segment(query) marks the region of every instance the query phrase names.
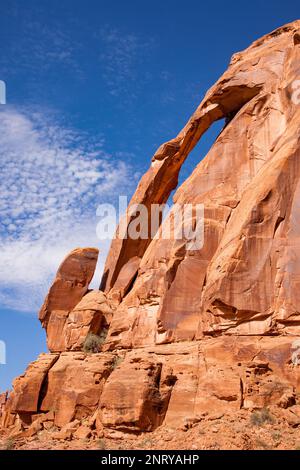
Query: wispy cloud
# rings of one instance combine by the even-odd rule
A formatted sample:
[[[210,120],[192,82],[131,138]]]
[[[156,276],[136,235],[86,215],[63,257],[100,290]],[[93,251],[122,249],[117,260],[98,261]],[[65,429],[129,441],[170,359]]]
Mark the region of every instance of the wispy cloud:
[[[77,246],[98,245],[101,250],[101,262],[103,262],[109,243],[99,243],[96,237],[96,208],[99,203],[113,201],[115,194],[130,192],[134,183],[131,169],[122,159],[114,158],[105,151],[101,140],[96,144],[88,144],[85,135],[63,126],[52,116],[46,117],[44,113],[5,107],[0,113],[0,156],[1,160],[0,183],[0,303],[5,306],[28,311],[38,308],[59,263],[68,251]]]
[[[134,33],[124,33],[117,29],[107,26],[102,28],[98,36],[100,43],[101,50],[99,55],[102,71],[102,75],[109,89],[110,94],[114,96],[118,96],[122,94],[130,92],[131,98],[135,97],[139,87],[138,83],[149,79],[148,73],[140,71],[140,67],[154,47],[155,42],[153,38],[146,41]],[[132,84],[136,90],[133,90]]]
[[[76,75],[83,75],[78,58],[78,53],[81,49],[80,43],[71,38],[63,24],[59,23],[52,25],[43,24],[37,20],[33,20],[30,16],[25,14],[25,17],[21,23],[20,30],[6,42],[0,60],[0,67],[1,73],[9,77],[16,74],[35,74],[36,78],[48,73],[55,68],[56,74],[59,67],[63,70],[73,73],[76,72]]]

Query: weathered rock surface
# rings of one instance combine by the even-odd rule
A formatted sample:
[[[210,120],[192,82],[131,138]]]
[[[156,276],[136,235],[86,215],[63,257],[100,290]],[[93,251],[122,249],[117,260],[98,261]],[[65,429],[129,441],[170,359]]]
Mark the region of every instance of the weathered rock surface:
[[[11,410],[20,414],[24,414],[31,413],[29,414],[37,413],[39,409],[39,403],[41,392],[43,385],[47,379],[47,375],[50,369],[59,358],[59,354],[43,354],[39,356],[38,360],[29,365],[24,375],[20,376],[13,383],[14,393],[11,405]]]
[[[154,158],[151,167],[136,191],[133,201],[144,202],[146,197],[157,202],[152,193],[156,187],[150,176],[157,172],[172,181],[177,178],[178,168],[202,133],[215,120],[226,116],[226,125],[209,152],[175,194],[173,201],[180,205],[191,204],[204,204],[204,246],[198,250],[190,249],[190,241],[186,239],[164,239],[158,236],[151,240],[114,240],[108,257],[103,284],[108,291],[117,281],[118,275],[134,256],[141,258],[135,281],[115,312],[108,338],[112,348],[119,347],[129,348],[173,341],[190,340],[208,335],[227,334],[233,335],[300,334],[299,255],[298,199],[300,170],[299,153],[300,106],[293,99],[294,85],[300,74],[300,47],[293,41],[300,25],[298,20],[257,41],[244,51],[234,55],[227,71],[209,91],[187,125],[175,140],[178,146],[166,144],[159,150],[159,159]],[[169,185],[160,183],[161,201],[169,196]],[[175,215],[171,212],[160,228],[159,234]]]
[[[2,416],[5,408],[8,396],[8,392],[5,392],[0,394],[0,420]]]
[[[134,431],[150,431],[162,424],[168,405],[171,394],[172,387],[177,378],[172,375],[172,370],[166,365],[164,368],[160,359],[146,353],[146,354],[127,356],[121,366],[116,368],[107,381],[100,401],[100,405],[102,412],[102,420],[103,426],[119,430]]]
[[[103,327],[107,327],[111,319],[111,310],[106,299],[105,294],[99,291],[88,292],[88,288],[94,274],[98,257],[98,250],[95,248],[80,248],[74,250],[67,256],[58,269],[55,280],[51,287],[39,314],[40,320],[47,333],[47,341],[48,347],[51,352],[62,352],[68,350],[81,350],[84,341],[88,333],[98,333]]]
[[[62,353],[57,361],[48,373],[47,382],[41,393],[40,412],[48,412],[53,410],[55,415],[54,424],[61,427],[76,419],[81,419],[91,415],[97,408],[105,380],[108,376],[113,366],[113,355],[109,353],[100,355],[96,354],[89,355],[85,355],[81,353]]]
[[[138,239],[122,236],[112,242],[101,285],[104,292],[87,290],[95,269],[98,251],[90,248],[74,250],[63,262],[41,310],[40,318],[47,332],[50,354],[40,356],[14,384],[14,389],[2,407],[2,426],[16,432],[26,432],[28,436],[55,427],[57,439],[132,436],[166,426],[171,429],[186,428],[201,421],[206,414],[234,416],[271,407],[276,416],[292,427],[300,426],[300,247],[299,208],[300,154],[300,106],[293,98],[294,83],[300,75],[299,20],[262,37],[244,51],[234,55],[227,71],[207,93],[197,110],[177,137],[159,148],[130,203],[127,214],[118,230],[118,235],[125,234],[134,216],[133,205],[142,202],[148,209],[152,204],[165,203],[176,185],[181,166],[202,135],[215,120],[226,118],[225,126],[206,157],[177,191],[173,200],[178,204],[204,204],[204,245],[196,249],[187,237],[166,239],[159,236],[167,224],[177,221],[175,210],[171,211],[154,238]],[[80,352],[88,332],[97,333],[109,329],[100,354],[86,354]]]
[[[90,332],[96,334],[100,333],[108,328],[112,318],[113,311],[104,293],[100,291],[89,291],[81,300],[69,314],[61,334],[65,340],[65,350],[81,350],[85,339]]]
[[[293,337],[238,337],[228,336],[195,341],[160,345],[115,353],[84,354],[79,352],[69,352],[58,354],[45,354],[27,368],[26,373],[15,381],[9,412],[15,419],[10,418],[10,423],[17,423],[20,430],[29,430],[30,435],[51,425],[63,430],[61,437],[73,434],[65,427],[74,422],[75,431],[81,422],[84,427],[82,434],[88,426],[108,436],[117,437],[122,433],[128,434],[153,431],[162,424],[175,429],[182,426],[187,422],[194,422],[205,413],[231,413],[242,409],[250,411],[276,405],[281,410],[291,409],[299,403],[300,391],[300,369],[293,361]]]

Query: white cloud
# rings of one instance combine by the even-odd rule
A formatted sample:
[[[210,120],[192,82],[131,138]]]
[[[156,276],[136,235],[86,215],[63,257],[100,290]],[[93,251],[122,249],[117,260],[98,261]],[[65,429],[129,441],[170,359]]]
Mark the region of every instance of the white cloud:
[[[101,51],[100,52],[100,60],[102,67],[102,75],[109,89],[111,95],[116,96],[122,95],[122,100],[124,100],[124,94],[130,94],[131,99],[136,98],[136,93],[148,76],[144,71],[144,77],[138,67],[144,63],[149,53],[153,49],[154,43],[154,38],[145,40],[133,33],[124,33],[117,29],[106,25],[99,33]],[[131,84],[134,84],[134,88],[129,88]]]
[[[72,38],[69,33],[65,23],[57,22],[53,24],[42,23],[38,20],[32,19],[32,12],[24,11],[18,24],[20,28],[6,45],[5,50],[5,54],[0,56],[0,66],[3,74],[13,74],[20,73],[20,69],[27,74],[32,73],[39,75],[45,73],[49,73],[50,70],[59,66],[66,71],[77,72],[81,77],[82,71],[77,55],[81,49],[81,45]],[[22,39],[21,41],[18,32],[21,34]]]
[[[135,180],[131,177],[132,171],[126,162],[113,158],[104,149],[102,140],[96,145],[87,144],[86,136],[60,125],[54,117],[45,117],[45,114],[5,107],[0,113],[0,156],[1,160],[0,185],[0,305],[24,311],[35,311],[40,305],[58,266],[64,256],[72,249],[78,246],[98,246],[101,251],[100,261],[94,285],[99,285],[100,273],[108,248],[109,242],[100,242],[96,237],[96,208],[99,203],[112,202],[118,194],[126,194],[131,191]]]

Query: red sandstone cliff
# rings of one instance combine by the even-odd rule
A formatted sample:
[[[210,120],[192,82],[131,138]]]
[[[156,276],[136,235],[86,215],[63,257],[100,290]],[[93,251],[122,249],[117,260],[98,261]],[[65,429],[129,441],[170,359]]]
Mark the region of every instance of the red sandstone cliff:
[[[97,249],[76,249],[63,262],[40,312],[41,323],[46,329],[50,353],[42,355],[14,383],[13,391],[2,408],[2,427],[17,435],[32,436],[38,431],[56,426],[58,436],[117,436],[153,431],[161,426],[174,428],[198,421],[208,412],[228,414],[272,407],[294,426],[300,425],[300,226],[299,186],[300,176],[300,104],[293,99],[294,84],[300,75],[300,21],[295,21],[257,40],[248,49],[233,56],[228,69],[210,90],[179,135],[158,149],[147,172],[141,180],[129,206],[142,202],[148,209],[153,204],[165,203],[176,186],[181,166],[202,135],[214,121],[225,117],[226,124],[209,152],[175,194],[174,202],[181,204],[204,204],[204,244],[201,249],[189,250],[187,239],[114,239],[108,255],[100,291],[87,291],[97,262]],[[83,352],[84,341],[91,332],[102,336],[101,352],[93,354]],[[172,210],[168,219],[175,218]]]

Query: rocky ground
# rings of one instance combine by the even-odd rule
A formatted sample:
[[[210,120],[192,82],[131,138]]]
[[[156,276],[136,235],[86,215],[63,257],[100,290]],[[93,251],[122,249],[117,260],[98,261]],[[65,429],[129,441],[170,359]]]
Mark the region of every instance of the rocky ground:
[[[30,438],[10,438],[6,435],[2,434],[0,438],[0,445],[3,450],[76,450],[80,449],[89,450],[160,450],[223,450],[300,450],[300,419],[292,419],[291,411],[275,409],[271,408],[258,411],[248,412],[244,410],[228,415],[216,414],[205,414],[193,422],[188,422],[177,430],[164,426],[151,433],[143,433],[139,435],[125,435],[121,438],[91,436],[87,438],[79,439],[72,437],[57,439],[57,432],[53,430],[44,430]]]

